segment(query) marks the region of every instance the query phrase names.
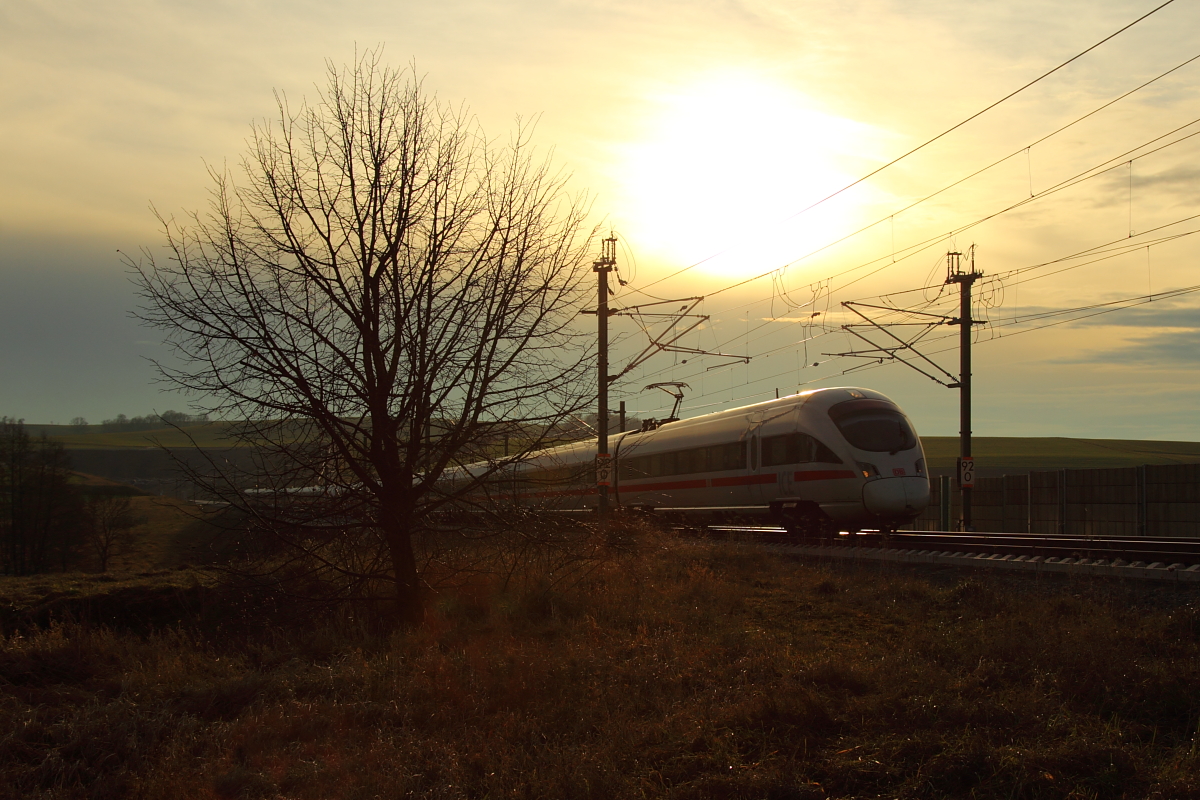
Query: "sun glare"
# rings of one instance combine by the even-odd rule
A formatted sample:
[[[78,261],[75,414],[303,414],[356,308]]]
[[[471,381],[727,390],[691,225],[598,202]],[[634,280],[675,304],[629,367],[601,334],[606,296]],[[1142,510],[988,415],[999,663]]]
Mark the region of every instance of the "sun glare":
[[[854,212],[845,202],[833,203],[794,218],[793,214],[851,182],[851,172],[838,164],[847,160],[862,161],[861,145],[869,138],[868,126],[813,110],[802,95],[789,88],[754,76],[724,76],[701,81],[687,90],[659,98],[661,112],[649,126],[646,140],[626,147],[622,181],[626,200],[620,221],[640,245],[658,257],[682,266],[714,256],[702,266],[707,273],[731,278],[770,270],[826,242],[831,232],[844,229]]]

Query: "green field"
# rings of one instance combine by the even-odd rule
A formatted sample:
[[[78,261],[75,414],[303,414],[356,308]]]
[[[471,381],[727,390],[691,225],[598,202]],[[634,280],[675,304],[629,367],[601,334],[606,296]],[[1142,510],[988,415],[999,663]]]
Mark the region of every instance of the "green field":
[[[100,425],[88,426],[82,431],[75,426],[59,425],[26,424],[26,429],[34,436],[46,435],[50,439],[61,443],[68,449],[94,449],[153,448],[159,445],[172,448],[195,446],[209,448],[225,448],[238,446],[238,442],[228,436],[234,422],[210,422],[183,426],[179,428],[167,426],[146,430],[102,431]]]
[[[1141,440],[1079,439],[1060,437],[973,437],[973,448],[977,467],[1021,472],[1033,470],[1113,468],[1153,464],[1200,463],[1200,443]],[[958,437],[922,437],[930,470],[953,468],[959,451]]]

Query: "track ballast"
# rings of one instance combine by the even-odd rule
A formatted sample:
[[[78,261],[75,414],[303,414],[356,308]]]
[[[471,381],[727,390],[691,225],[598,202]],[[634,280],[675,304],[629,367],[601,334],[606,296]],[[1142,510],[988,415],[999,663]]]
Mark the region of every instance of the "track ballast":
[[[1123,576],[1200,581],[1200,539],[1177,537],[1092,537],[1075,535],[994,533],[985,532],[951,533],[936,531],[902,531],[887,535],[871,532],[821,537],[800,537],[780,527],[713,525],[698,529],[705,537],[758,542],[775,545],[798,554],[894,561],[931,563],[1119,575]]]

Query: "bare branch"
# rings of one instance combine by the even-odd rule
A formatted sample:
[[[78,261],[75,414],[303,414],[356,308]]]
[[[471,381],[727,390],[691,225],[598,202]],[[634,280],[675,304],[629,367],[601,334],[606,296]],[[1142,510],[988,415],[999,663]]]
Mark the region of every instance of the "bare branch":
[[[163,333],[174,357],[157,365],[163,380],[192,394],[211,417],[240,421],[232,430],[233,444],[253,450],[252,469],[213,462],[193,479],[238,510],[237,523],[278,543],[274,564],[311,568],[362,583],[390,582],[406,619],[420,619],[417,541],[431,514],[472,487],[459,484],[449,493],[438,477],[449,466],[483,458],[504,465],[546,445],[590,397],[588,340],[573,320],[582,302],[591,235],[585,228],[587,198],[566,193],[566,177],[534,153],[531,126],[521,125],[504,146],[489,141],[466,110],[441,104],[409,71],[386,67],[377,53],[365,52],[352,67],[329,66],[326,85],[315,101],[293,108],[279,95],[276,120],[254,126],[239,177],[213,169],[210,207],[181,223],[159,216],[166,244],[165,258],[147,251],[132,267],[141,298],[140,319]],[[496,433],[502,423],[520,431],[520,446],[505,459],[495,459]]]

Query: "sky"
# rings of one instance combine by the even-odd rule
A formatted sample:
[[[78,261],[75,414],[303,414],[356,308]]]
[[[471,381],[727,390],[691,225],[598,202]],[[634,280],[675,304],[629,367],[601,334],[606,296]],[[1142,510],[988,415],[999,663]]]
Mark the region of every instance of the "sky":
[[[164,246],[154,214],[182,215],[207,203],[209,166],[238,165],[252,122],[273,116],[277,95],[313,98],[328,61],[344,65],[360,50],[382,46],[388,63],[413,66],[442,101],[467,104],[487,131],[500,137],[520,119],[537,119],[536,140],[593,200],[594,221],[619,235],[622,287],[614,305],[699,296],[705,321],[679,344],[750,359],[661,353],[625,376],[614,397],[642,416],[666,414],[672,400],[647,384],[671,379],[688,383],[683,413],[690,416],[819,386],[862,385],[892,395],[927,436],[958,433],[957,393],[902,365],[840,355],[866,345],[841,326],[853,320],[843,301],[953,315],[956,296],[945,284],[947,252],[975,250],[977,312],[992,322],[976,330],[974,434],[1200,440],[1200,296],[1184,292],[1101,316],[1045,314],[1200,285],[1199,248],[1200,164],[1200,60],[1098,111],[1102,106],[1199,54],[1200,3],[1178,0],[1044,80],[824,204],[812,205],[950,128],[1153,9],[1159,2],[890,2],[724,1],[396,2],[34,2],[7,0],[0,16],[0,414],[45,423],[187,408],[187,401],[156,382],[151,360],[164,354],[156,335],[132,318],[137,301],[121,255]],[[954,327],[929,330],[920,350],[950,373],[957,373]],[[645,345],[633,318],[616,317],[616,364]],[[874,309],[876,320],[912,322],[918,317]],[[889,330],[908,337],[922,329],[910,325]]]

